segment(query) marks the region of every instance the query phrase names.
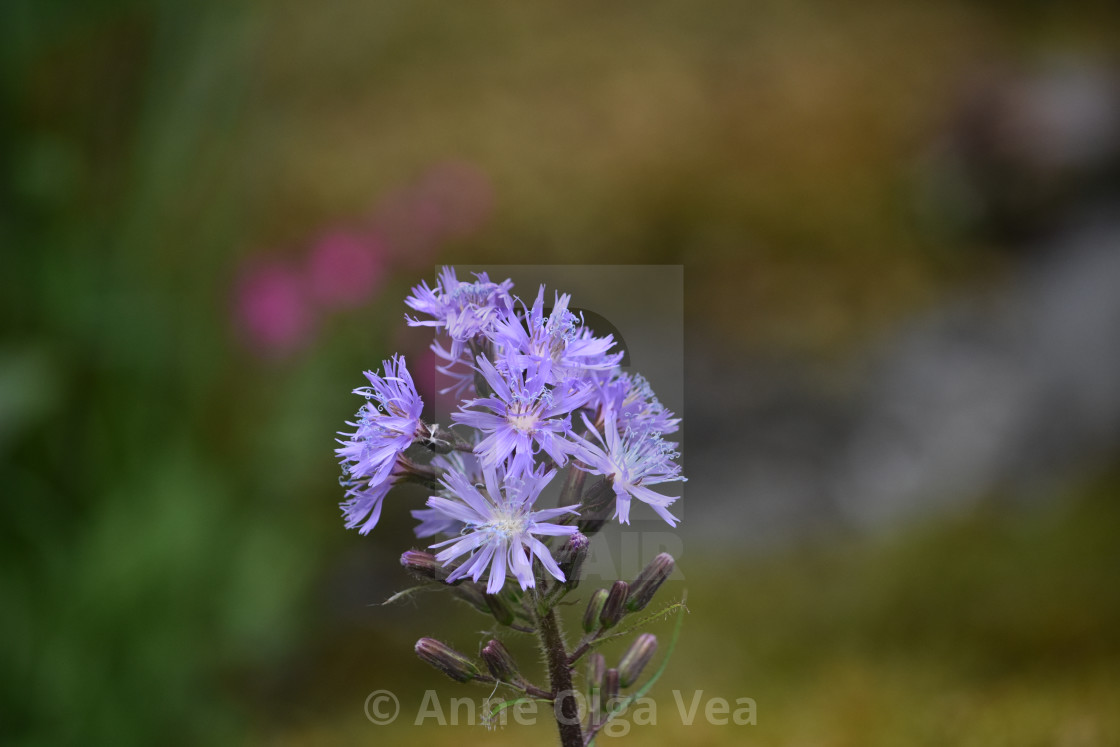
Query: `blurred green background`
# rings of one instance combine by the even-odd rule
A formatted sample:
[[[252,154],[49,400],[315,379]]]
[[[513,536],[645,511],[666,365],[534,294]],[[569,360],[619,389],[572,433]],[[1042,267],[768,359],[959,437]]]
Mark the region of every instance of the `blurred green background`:
[[[410,653],[417,634],[443,635],[467,648],[486,622],[464,609],[451,621],[437,598],[391,609],[373,606],[408,582],[395,560],[411,544],[403,510],[367,538],[342,529],[333,436],[357,407],[350,390],[391,351],[419,357],[427,338],[403,329],[403,297],[436,263],[684,264],[688,356],[717,361],[730,388],[757,361],[793,361],[824,399],[848,385],[846,363],[895,326],[963,292],[988,292],[1021,263],[1020,239],[988,227],[969,190],[944,175],[936,144],[951,140],[962,89],[981,72],[1054,54],[1113,55],[1120,15],[1110,3],[900,2],[499,3],[369,2],[9,2],[0,11],[0,479],[5,515],[0,531],[0,736],[5,744],[501,744],[550,743],[553,727],[372,727],[361,712],[368,691],[394,687],[409,710],[427,687],[480,699],[488,693],[443,681]],[[690,536],[683,565],[690,608],[674,658],[656,690],[663,725],[633,728],[633,743],[811,745],[1103,745],[1120,743],[1118,475],[1103,458],[1042,489],[1044,500],[1002,502],[997,488],[964,508],[877,531],[815,531],[763,548]],[[672,689],[757,700],[757,727],[680,726]],[[710,457],[732,459],[702,420],[688,430]],[[694,476],[686,494],[691,518],[705,513],[704,479]],[[752,494],[730,494],[743,518],[751,522]],[[738,428],[734,406],[712,428]]]

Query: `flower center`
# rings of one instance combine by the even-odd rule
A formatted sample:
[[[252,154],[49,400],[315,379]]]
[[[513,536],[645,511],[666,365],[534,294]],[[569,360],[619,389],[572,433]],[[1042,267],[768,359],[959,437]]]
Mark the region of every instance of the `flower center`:
[[[526,521],[524,515],[519,513],[502,512],[495,515],[488,525],[490,531],[508,540],[523,534],[526,528]]]
[[[534,412],[522,412],[520,413],[510,413],[508,416],[508,421],[513,428],[523,433],[532,433],[539,418]]]
[[[628,484],[630,479],[628,466],[622,460],[612,459],[610,462],[611,471],[607,474],[611,479],[612,483]]]
[[[460,312],[475,307],[481,307],[486,305],[491,297],[498,288],[497,284],[489,283],[473,282],[475,283],[462,283],[451,293],[452,301],[457,307]]]

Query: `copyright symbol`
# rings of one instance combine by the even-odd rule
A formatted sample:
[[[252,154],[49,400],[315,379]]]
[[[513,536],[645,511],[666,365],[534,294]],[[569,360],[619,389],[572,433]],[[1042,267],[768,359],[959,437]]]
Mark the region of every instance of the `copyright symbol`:
[[[389,690],[377,690],[370,693],[365,700],[364,711],[368,720],[375,725],[386,725],[391,723],[397,718],[400,708],[399,699]]]

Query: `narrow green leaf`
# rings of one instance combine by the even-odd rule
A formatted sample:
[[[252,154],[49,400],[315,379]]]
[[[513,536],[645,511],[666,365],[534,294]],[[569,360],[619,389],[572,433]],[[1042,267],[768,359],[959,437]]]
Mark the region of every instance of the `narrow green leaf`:
[[[409,598],[420,592],[433,590],[440,587],[434,584],[423,584],[405,589],[394,594],[383,602],[376,606],[387,606],[403,599]]]
[[[486,717],[485,722],[487,725],[491,721],[502,711],[512,706],[528,702],[535,702],[552,703],[548,699],[540,698],[520,697],[515,699],[507,700],[497,704],[489,713]]]

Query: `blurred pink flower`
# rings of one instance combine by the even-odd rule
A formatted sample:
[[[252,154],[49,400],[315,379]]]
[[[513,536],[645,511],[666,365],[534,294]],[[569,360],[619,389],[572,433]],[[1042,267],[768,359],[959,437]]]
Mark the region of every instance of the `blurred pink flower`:
[[[249,260],[243,267],[235,292],[235,313],[237,325],[253,347],[266,354],[281,355],[290,353],[303,346],[310,338],[313,327],[313,315],[307,300],[300,272],[280,261],[264,260]]]
[[[449,161],[432,166],[416,183],[401,188],[383,197],[376,209],[375,222],[386,234],[395,253],[410,266],[419,266],[429,261],[442,241],[466,237],[480,229],[493,211],[493,189],[489,178],[480,168],[465,162]]]
[[[312,247],[308,260],[308,276],[311,296],[318,303],[329,308],[352,308],[362,305],[377,288],[385,274],[385,245],[378,237],[343,231],[335,231],[325,235]]]

